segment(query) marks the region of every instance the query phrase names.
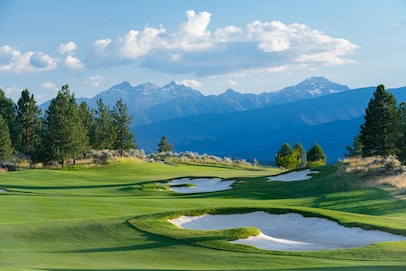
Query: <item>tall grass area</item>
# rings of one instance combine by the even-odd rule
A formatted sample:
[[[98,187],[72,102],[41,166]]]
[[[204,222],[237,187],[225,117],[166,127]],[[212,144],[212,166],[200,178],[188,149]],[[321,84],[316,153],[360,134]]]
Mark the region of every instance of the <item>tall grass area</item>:
[[[148,163],[135,159],[117,159],[106,164],[70,166],[64,169],[39,169],[0,173],[0,206],[0,270],[193,270],[404,270],[406,266],[406,241],[372,245],[363,248],[334,251],[319,251],[308,253],[267,252],[252,248],[238,249],[238,245],[226,245],[213,242],[213,233],[200,233],[188,236],[164,220],[166,215],[200,212],[209,210],[252,209],[287,209],[331,218],[345,225],[361,225],[406,235],[406,201],[393,195],[393,191],[376,186],[366,187],[363,181],[358,181],[353,173],[340,173],[341,164],[316,168],[320,171],[311,180],[296,182],[267,182],[267,177],[282,173],[280,169],[269,168],[237,167],[213,164],[182,164]],[[217,177],[236,180],[231,190],[198,194],[178,194],[171,191],[148,189],[157,182],[182,177]],[[225,240],[239,236],[256,233],[256,229],[248,228],[215,233]]]

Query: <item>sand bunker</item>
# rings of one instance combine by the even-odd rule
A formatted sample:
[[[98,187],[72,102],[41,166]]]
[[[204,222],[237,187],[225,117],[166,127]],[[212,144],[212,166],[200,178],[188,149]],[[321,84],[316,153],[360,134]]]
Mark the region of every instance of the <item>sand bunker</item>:
[[[294,181],[298,181],[311,179],[312,176],[308,175],[313,173],[314,174],[318,173],[318,171],[312,171],[309,169],[305,169],[307,170],[298,171],[294,171],[276,176],[268,177],[268,181],[282,181],[287,182]]]
[[[0,188],[0,193],[7,193],[8,191],[6,189]]]
[[[234,182],[234,180],[223,181],[222,179],[218,178],[197,178],[193,179],[187,178],[182,178],[180,179],[175,179],[168,183],[163,184],[165,185],[169,185],[171,190],[178,193],[198,193],[213,192],[227,190],[232,188],[231,186]],[[194,186],[177,186],[180,185],[190,185],[190,184]]]
[[[257,228],[261,231],[260,235],[238,240],[232,241],[232,243],[250,245],[261,249],[268,250],[303,251],[322,250],[348,248],[360,247],[379,242],[406,240],[406,237],[376,230],[367,231],[360,228],[350,228],[344,227],[335,222],[325,219],[313,217],[304,217],[299,214],[291,213],[280,215],[271,214],[261,211],[244,214],[218,215],[212,215],[208,214],[201,216],[183,216],[176,219],[168,220],[172,223],[184,229],[205,230],[217,230],[249,226]]]

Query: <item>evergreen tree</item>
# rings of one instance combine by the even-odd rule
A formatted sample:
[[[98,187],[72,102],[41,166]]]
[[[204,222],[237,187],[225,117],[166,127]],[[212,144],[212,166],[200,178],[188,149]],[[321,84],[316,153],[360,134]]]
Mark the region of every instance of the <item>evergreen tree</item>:
[[[86,143],[87,143],[87,146],[85,146],[85,150],[87,150],[91,149],[90,140],[90,132],[92,128],[93,122],[93,116],[91,111],[86,102],[83,101],[79,106],[79,116],[80,116],[85,130],[86,136],[88,139]]]
[[[9,130],[10,135],[12,142],[12,146],[15,147],[18,143],[18,137],[19,133],[18,124],[16,120],[16,114],[15,105],[11,98],[6,98],[5,95],[4,91],[0,88],[0,114],[6,122]]]
[[[284,158],[290,156],[293,151],[292,147],[287,143],[284,143],[280,148],[276,156],[276,164],[280,167],[284,167],[286,168],[287,166],[284,160]]]
[[[173,145],[168,142],[166,136],[162,136],[162,137],[158,145],[158,152],[168,152],[173,150]]]
[[[325,165],[326,163],[327,157],[324,153],[322,149],[319,144],[316,143],[308,152],[307,155],[307,160],[309,165],[314,166]]]
[[[347,145],[346,150],[347,148],[348,153],[344,155],[347,157],[361,157],[362,155],[362,145],[360,135],[356,135],[358,136],[354,137],[353,144],[353,146],[351,146]]]
[[[398,159],[403,163],[401,164],[406,164],[406,102],[402,102],[399,106],[398,110],[399,118],[399,128],[401,135],[399,138],[397,142],[397,146],[399,151],[398,154]]]
[[[8,161],[12,159],[13,157],[13,152],[12,143],[8,126],[6,121],[2,116],[0,113],[0,162],[3,161]]]
[[[287,168],[289,169],[297,167],[301,162],[300,156],[300,152],[299,148],[292,149],[292,148],[288,143],[284,143],[281,147],[277,154],[276,159],[276,164],[281,167]]]
[[[396,154],[396,142],[399,137],[399,132],[398,128],[399,120],[397,109],[397,102],[395,97],[391,93],[387,91],[383,85],[379,85],[376,89],[366,109],[365,120],[361,127],[360,138],[362,146],[362,155],[363,157],[380,155],[385,158],[389,155]]]
[[[16,118],[19,125],[19,141],[16,146],[17,150],[24,154],[32,156],[31,155],[40,144],[40,132],[43,124],[41,116],[41,111],[36,104],[34,97],[27,89],[23,90],[19,99],[16,106],[17,116]]]
[[[77,103],[73,94],[70,94],[69,86],[65,85],[58,93],[56,98],[52,100],[45,116],[44,131],[44,142],[43,142],[46,152],[45,160],[50,161],[55,160],[60,162],[63,167],[67,159],[75,159],[84,152],[87,144],[87,138],[83,123],[80,117]]]
[[[130,126],[132,122],[132,116],[128,116],[128,109],[127,105],[123,103],[121,98],[116,104],[113,109],[114,126],[116,134],[115,142],[114,144],[114,148],[119,150],[121,157],[123,154],[123,150],[128,150],[136,147],[134,140],[134,134],[130,132]]]
[[[301,167],[305,167],[307,164],[306,150],[300,142],[296,142],[294,149],[298,150],[298,156],[300,160],[299,166],[300,165]]]
[[[92,148],[101,150],[104,149],[113,149],[115,141],[117,137],[117,133],[115,130],[114,122],[114,118],[110,109],[110,108],[103,103],[102,99],[97,100],[97,109],[93,111],[93,117],[94,119],[90,135],[90,144]]]

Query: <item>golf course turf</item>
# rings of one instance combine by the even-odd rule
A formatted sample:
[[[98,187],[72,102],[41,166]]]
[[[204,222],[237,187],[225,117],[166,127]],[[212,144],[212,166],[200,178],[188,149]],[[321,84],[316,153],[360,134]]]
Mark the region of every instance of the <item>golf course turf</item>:
[[[406,270],[406,241],[396,241],[377,243],[355,248],[307,251],[264,250],[251,246],[230,243],[230,241],[259,234],[259,229],[250,226],[215,230],[187,230],[179,228],[167,220],[187,215],[246,213],[260,211],[276,214],[296,213],[304,216],[328,219],[346,227],[359,227],[365,230],[378,230],[406,237],[406,201],[393,196],[391,190],[374,187],[364,187],[350,176],[336,174],[337,164],[311,169],[319,172],[307,180],[287,182],[275,181],[269,182],[267,177],[283,173],[279,169],[271,168],[248,169],[193,165],[169,165],[158,163],[147,163],[133,159],[119,159],[104,165],[90,166],[77,165],[57,170],[47,169],[25,170],[0,174],[0,187],[3,191],[0,196],[0,270],[127,270],[316,270]],[[178,193],[164,188],[160,183],[183,178],[219,178],[228,181],[233,180],[231,189],[205,193]]]

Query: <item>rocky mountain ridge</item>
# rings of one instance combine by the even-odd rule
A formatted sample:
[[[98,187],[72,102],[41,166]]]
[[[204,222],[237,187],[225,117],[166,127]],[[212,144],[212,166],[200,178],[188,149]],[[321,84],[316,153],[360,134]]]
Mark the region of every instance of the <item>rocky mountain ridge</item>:
[[[104,103],[112,107],[119,99],[123,99],[129,109],[129,114],[133,114],[134,125],[139,125],[148,124],[169,119],[173,119],[195,115],[214,113],[219,114],[245,111],[257,109],[272,105],[288,103],[299,100],[316,98],[334,93],[351,90],[346,86],[331,82],[323,77],[311,77],[296,85],[288,87],[274,92],[264,92],[260,94],[243,94],[232,89],[228,89],[224,93],[217,95],[204,95],[199,91],[173,81],[161,87],[159,87],[149,82],[135,86],[125,81],[110,88],[100,93],[91,99],[79,98],[78,103],[84,101],[88,103],[89,107],[95,108],[97,100],[102,99]]]

